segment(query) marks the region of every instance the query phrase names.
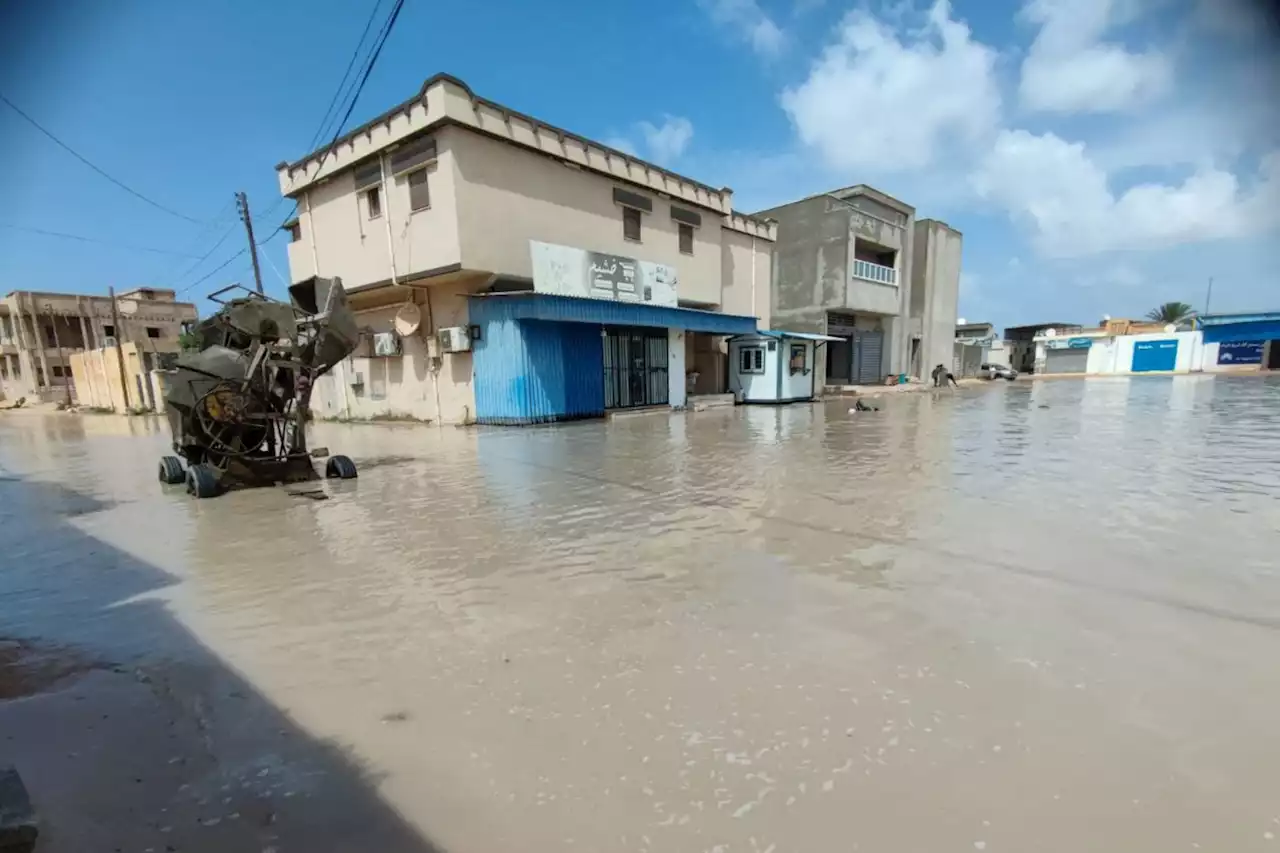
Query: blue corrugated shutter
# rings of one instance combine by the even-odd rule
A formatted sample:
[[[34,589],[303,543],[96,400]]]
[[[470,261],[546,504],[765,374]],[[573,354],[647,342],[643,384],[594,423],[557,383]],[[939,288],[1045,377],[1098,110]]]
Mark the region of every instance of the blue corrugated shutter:
[[[1136,372],[1174,371],[1176,364],[1179,341],[1175,339],[1164,339],[1152,341],[1135,341],[1131,371]]]
[[[473,358],[477,422],[487,424],[532,424],[604,415],[604,398],[600,328],[592,325],[498,318],[481,321],[481,338],[474,343]]]

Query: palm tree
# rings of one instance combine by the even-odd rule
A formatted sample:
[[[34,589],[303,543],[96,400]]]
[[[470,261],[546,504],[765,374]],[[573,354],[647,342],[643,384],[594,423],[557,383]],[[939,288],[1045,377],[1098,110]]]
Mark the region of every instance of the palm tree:
[[[1194,308],[1189,304],[1178,301],[1173,301],[1162,304],[1147,314],[1148,319],[1158,322],[1177,324],[1193,318],[1196,313]]]

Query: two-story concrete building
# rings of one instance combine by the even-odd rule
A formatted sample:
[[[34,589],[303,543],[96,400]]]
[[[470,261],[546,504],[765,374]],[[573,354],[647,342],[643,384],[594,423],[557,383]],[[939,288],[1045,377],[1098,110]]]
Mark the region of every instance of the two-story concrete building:
[[[777,221],[776,271],[772,285],[771,320],[775,328],[832,335],[843,340],[828,344],[820,378],[827,385],[881,383],[888,374],[926,375],[933,364],[950,364],[958,298],[962,238],[959,232],[936,220],[916,220],[914,207],[866,185],[856,185],[795,201],[757,214]]]
[[[135,343],[146,361],[148,353],[177,351],[179,337],[185,325],[198,319],[195,304],[176,301],[175,290],[141,287],[117,294],[115,318],[109,296],[27,291],[10,292],[0,302],[0,390],[8,400],[25,397],[33,401],[60,400],[74,388],[69,358],[74,353],[114,345],[116,341]]]
[[[609,409],[653,405],[683,406],[687,388],[708,393],[725,391],[725,336],[767,327],[775,226],[765,219],[733,211],[731,190],[714,188],[483,98],[455,77],[437,74],[412,97],[338,140],[335,146],[277,166],[281,192],[299,203],[287,255],[294,282],[316,275],[342,278],[368,343],[317,385],[312,405],[321,417],[406,416],[441,423],[528,423],[600,415]]]

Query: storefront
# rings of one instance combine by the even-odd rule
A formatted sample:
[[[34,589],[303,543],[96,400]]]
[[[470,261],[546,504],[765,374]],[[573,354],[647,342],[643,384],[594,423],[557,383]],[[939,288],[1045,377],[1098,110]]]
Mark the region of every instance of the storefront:
[[[1205,371],[1280,370],[1280,311],[1248,314],[1208,315],[1200,318],[1204,343],[1199,368]]]
[[[859,384],[880,384],[884,381],[885,349],[885,335],[878,316],[828,312],[826,320],[827,334],[835,339],[826,348],[826,382],[830,385]]]
[[[1084,374],[1088,371],[1089,355],[1094,339],[1087,337],[1074,337],[1066,339],[1054,339],[1046,342],[1045,359],[1043,373],[1049,375],[1060,374]]]
[[[477,422],[484,424],[536,424],[603,416],[610,409],[663,405],[683,407],[686,393],[685,336],[692,332],[726,336],[756,332],[756,318],[683,308],[603,299],[572,297],[530,292],[477,294],[469,299]]]

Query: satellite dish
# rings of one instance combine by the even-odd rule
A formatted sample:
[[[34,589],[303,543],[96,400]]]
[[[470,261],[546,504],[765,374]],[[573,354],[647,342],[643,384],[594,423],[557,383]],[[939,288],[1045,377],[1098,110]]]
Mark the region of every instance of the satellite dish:
[[[410,302],[401,306],[396,313],[394,320],[394,329],[400,337],[408,337],[417,332],[421,324],[421,313],[419,307],[415,304]]]
[[[966,319],[962,317],[957,319],[957,325],[967,325]]]
[[[1167,333],[1171,333],[1175,332],[1177,328],[1175,324],[1166,324],[1163,330]]]
[[[1109,321],[1112,319],[1110,314],[1105,314],[1104,313],[1103,318],[1104,323]]]
[[[1044,331],[1044,335],[1051,338],[1056,337],[1058,333],[1055,328],[1049,328]]]

